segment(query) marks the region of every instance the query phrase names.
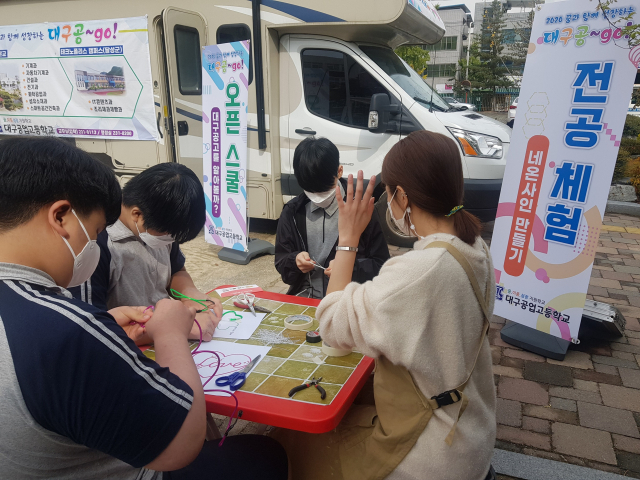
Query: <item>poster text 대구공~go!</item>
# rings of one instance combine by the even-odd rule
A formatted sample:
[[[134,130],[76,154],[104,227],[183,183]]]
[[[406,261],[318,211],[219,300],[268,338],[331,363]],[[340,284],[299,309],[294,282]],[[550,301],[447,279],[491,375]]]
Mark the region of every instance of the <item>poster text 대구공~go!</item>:
[[[26,25],[0,26],[0,134],[70,137],[125,140],[159,140],[155,117],[150,64],[147,17],[139,17],[104,20],[58,22]]]
[[[205,240],[210,243],[243,251],[247,250],[247,130],[249,53],[250,49],[249,40],[225,44],[221,44],[204,47],[202,55],[202,77],[203,93],[202,97],[203,119],[203,182],[207,207],[205,229]]]
[[[620,27],[637,22],[635,13],[630,20],[616,26],[610,23],[636,11],[636,2],[619,2],[605,15],[596,9],[598,3],[570,0],[542,5],[535,16],[506,167],[491,247],[497,284],[495,314],[569,341],[576,341],[578,333],[603,216],[632,89],[640,57],[640,47],[631,48]]]

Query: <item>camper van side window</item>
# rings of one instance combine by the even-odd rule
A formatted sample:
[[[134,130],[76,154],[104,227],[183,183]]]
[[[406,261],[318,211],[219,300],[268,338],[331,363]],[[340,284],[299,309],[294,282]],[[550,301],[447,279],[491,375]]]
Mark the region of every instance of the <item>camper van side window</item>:
[[[245,24],[225,24],[227,25],[222,25],[217,29],[216,36],[216,44],[222,44],[236,42],[244,40],[249,40],[251,43],[251,29]],[[249,84],[251,84],[253,80],[253,56],[251,52],[252,45],[250,45],[249,56]]]
[[[349,101],[352,118],[351,125],[367,129],[368,124],[369,110],[372,96],[377,93],[388,93],[386,89],[363,67],[348,56],[347,71],[348,79]]]
[[[341,52],[332,50],[309,49],[303,51],[301,56],[305,99],[308,110],[314,114],[340,124],[366,129],[371,98],[374,93],[387,93],[386,89],[364,68],[348,55]]]
[[[307,107],[309,111],[321,117],[346,125],[350,125],[350,117],[347,107],[347,93],[345,75],[345,55],[341,52],[330,50],[303,50],[302,55],[302,64],[304,93]]]
[[[181,94],[186,95],[201,95],[202,90],[200,44],[199,32],[195,28],[179,25],[174,26],[175,46],[179,89]]]

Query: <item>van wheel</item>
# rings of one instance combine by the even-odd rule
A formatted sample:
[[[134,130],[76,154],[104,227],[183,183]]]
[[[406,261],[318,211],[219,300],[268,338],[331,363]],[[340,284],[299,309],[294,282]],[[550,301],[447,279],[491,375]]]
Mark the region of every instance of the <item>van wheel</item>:
[[[387,243],[396,246],[406,248],[412,248],[414,243],[418,240],[416,237],[408,236],[404,235],[396,226],[388,211],[387,202],[387,193],[384,191],[375,205],[381,227],[385,236]]]

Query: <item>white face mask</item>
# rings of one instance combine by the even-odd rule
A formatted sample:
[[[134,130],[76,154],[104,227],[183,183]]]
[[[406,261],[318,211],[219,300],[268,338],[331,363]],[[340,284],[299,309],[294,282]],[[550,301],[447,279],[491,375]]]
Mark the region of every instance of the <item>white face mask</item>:
[[[94,272],[100,260],[100,250],[97,244],[97,240],[91,240],[83,224],[73,209],[72,212],[76,217],[86,236],[88,241],[81,252],[77,256],[66,238],[62,237],[69,249],[74,259],[73,273],[72,278],[67,287],[67,288],[79,286],[88,280]]]
[[[141,233],[139,230],[136,221],[136,228],[138,232],[140,238],[145,244],[151,248],[156,249],[170,244],[174,242],[173,236],[169,235],[155,236],[150,234],[146,231]]]
[[[401,219],[399,220],[394,217],[393,211],[391,205],[391,204],[397,192],[397,188],[391,198],[387,203],[391,219],[393,220],[396,226],[404,235],[409,236],[416,236],[420,238],[425,238],[418,235],[412,222],[410,217],[411,209],[409,206],[406,208],[404,213]],[[407,227],[407,222],[404,217],[407,217],[409,225]]]
[[[332,204],[335,198],[336,192],[335,187],[330,190],[325,192],[317,193],[313,193],[304,191],[307,196],[312,203],[321,208],[326,208]]]

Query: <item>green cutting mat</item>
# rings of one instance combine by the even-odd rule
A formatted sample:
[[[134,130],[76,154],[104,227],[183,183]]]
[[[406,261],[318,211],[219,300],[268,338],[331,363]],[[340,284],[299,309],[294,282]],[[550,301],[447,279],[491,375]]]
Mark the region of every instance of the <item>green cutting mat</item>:
[[[269,396],[289,399],[288,393],[292,388],[308,381],[313,377],[322,377],[321,385],[327,392],[325,400],[321,400],[319,391],[314,388],[309,388],[297,393],[292,400],[327,405],[331,403],[363,358],[362,354],[355,352],[343,357],[328,357],[322,353],[321,343],[309,344],[306,340],[306,332],[284,329],[284,319],[290,315],[301,314],[310,316],[315,320],[310,332],[318,327],[318,323],[315,319],[316,308],[300,305],[256,298],[256,304],[274,312],[265,317],[252,337],[246,340],[218,339],[213,340],[258,345],[264,345],[254,337],[259,330],[264,329],[282,332],[284,336],[292,340],[295,344],[279,344],[273,345],[266,357],[262,359],[249,375],[244,386],[239,390]],[[233,296],[223,302],[224,310],[241,310],[233,305]],[[150,358],[155,359],[155,353],[152,348],[143,352]],[[322,360],[323,364],[318,364],[314,359]]]

